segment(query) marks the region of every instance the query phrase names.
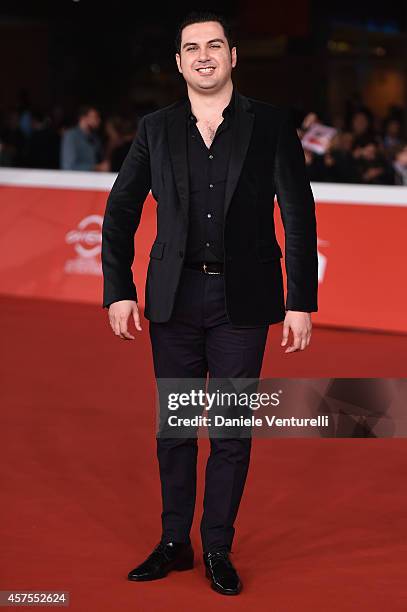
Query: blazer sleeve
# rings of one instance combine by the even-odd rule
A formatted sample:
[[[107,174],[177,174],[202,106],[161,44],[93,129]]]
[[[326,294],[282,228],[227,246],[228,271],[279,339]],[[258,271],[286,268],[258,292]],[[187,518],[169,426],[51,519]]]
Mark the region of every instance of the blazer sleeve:
[[[150,160],[145,123],[145,116],[140,120],[137,132],[108,197],[102,228],[102,249],[101,254],[104,284],[103,297],[103,308],[108,307],[111,303],[126,299],[138,301],[137,292],[131,269],[134,258],[134,237],[140,221],[143,205],[151,186]]]
[[[281,213],[285,234],[285,261],[287,284],[286,310],[309,312],[317,311],[318,275],[317,230],[315,208],[315,204],[306,169],[304,152],[291,115],[287,108],[280,126],[275,161],[275,183],[277,200]]]

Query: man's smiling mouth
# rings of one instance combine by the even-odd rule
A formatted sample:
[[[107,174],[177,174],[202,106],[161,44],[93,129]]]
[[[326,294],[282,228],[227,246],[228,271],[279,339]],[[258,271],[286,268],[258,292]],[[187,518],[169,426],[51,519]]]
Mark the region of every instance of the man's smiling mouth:
[[[197,71],[201,74],[211,74],[214,72],[215,68],[214,66],[208,66],[204,67],[201,67],[195,70]]]

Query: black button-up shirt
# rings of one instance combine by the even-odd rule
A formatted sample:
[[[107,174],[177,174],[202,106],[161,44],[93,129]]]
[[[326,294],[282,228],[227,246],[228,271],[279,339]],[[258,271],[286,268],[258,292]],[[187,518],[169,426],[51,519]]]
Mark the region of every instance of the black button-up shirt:
[[[232,141],[232,121],[234,120],[236,103],[235,99],[236,91],[234,87],[231,99],[227,107],[222,112],[223,120],[218,127],[210,147],[207,147],[196,124],[197,120],[192,112],[190,102],[187,106],[187,120],[188,124],[187,135],[190,196],[189,207],[189,222],[185,262],[223,262],[224,256],[223,234],[224,220],[224,202],[227,173]]]

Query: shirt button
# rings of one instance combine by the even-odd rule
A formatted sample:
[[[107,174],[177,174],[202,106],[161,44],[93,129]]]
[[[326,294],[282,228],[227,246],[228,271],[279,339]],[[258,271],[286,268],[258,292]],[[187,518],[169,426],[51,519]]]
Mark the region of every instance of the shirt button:
[[[211,154],[209,155],[209,159],[213,159],[214,156]]]
[[[206,247],[209,247],[210,245],[210,243],[208,242],[206,242]]]
[[[209,188],[213,188],[214,185],[213,184],[209,184]]]
[[[209,218],[211,218],[212,214],[211,216],[211,213],[208,213],[207,216]]]

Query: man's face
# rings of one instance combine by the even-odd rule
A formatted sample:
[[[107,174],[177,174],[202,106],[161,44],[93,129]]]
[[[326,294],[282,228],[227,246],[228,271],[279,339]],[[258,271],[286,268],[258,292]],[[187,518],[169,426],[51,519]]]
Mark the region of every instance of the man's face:
[[[377,148],[375,144],[373,143],[369,143],[363,147],[363,157],[368,160],[372,161],[376,158],[377,152]]]
[[[176,60],[179,72],[183,74],[185,80],[189,86],[198,91],[216,91],[222,88],[224,84],[230,80],[232,68],[236,66],[237,60],[236,47],[230,49],[221,24],[217,22],[208,22],[188,25],[182,30],[182,34],[180,54],[176,53]]]
[[[363,113],[356,113],[353,118],[352,123],[353,130],[358,133],[361,133],[368,129],[368,125],[369,127],[367,116]]]
[[[392,120],[388,123],[387,128],[387,134],[391,136],[398,136],[400,130],[399,129],[400,125],[398,121],[396,120]]]
[[[88,127],[95,130],[99,128],[101,122],[101,118],[99,112],[95,109],[91,109],[86,116],[87,122]]]

